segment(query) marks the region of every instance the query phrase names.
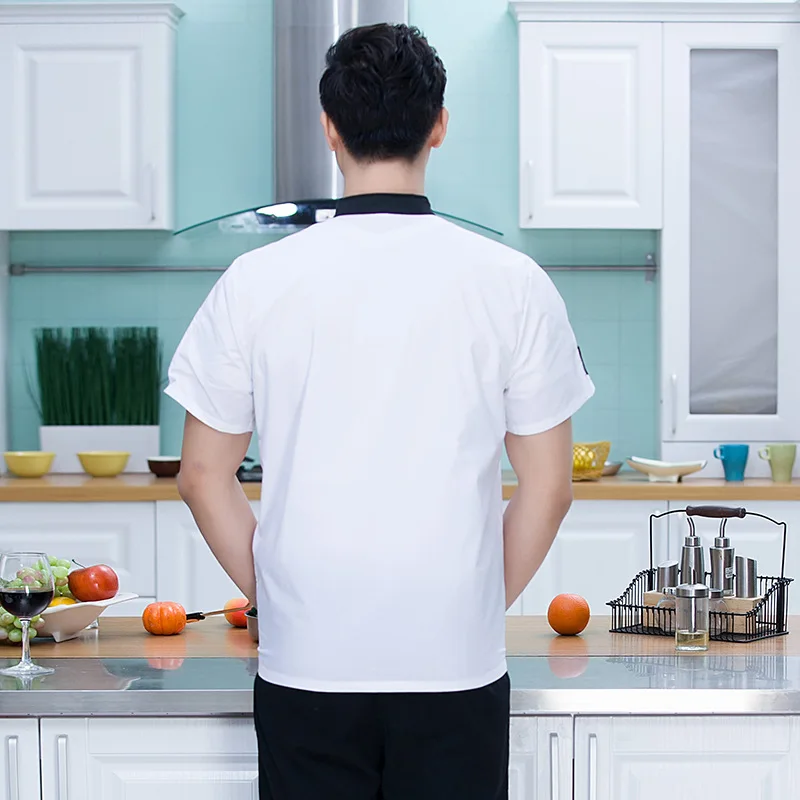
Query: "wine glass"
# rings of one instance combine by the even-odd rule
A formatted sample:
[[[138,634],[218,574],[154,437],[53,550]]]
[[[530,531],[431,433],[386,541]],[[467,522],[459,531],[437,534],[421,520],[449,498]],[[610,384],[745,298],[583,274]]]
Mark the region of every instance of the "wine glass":
[[[32,552],[11,552],[0,555],[0,605],[7,612],[19,618],[22,626],[22,658],[18,665],[0,671],[1,674],[24,678],[54,673],[53,669],[42,667],[33,663],[30,657],[29,635],[31,619],[40,614],[48,607],[54,596],[55,584],[47,554]]]

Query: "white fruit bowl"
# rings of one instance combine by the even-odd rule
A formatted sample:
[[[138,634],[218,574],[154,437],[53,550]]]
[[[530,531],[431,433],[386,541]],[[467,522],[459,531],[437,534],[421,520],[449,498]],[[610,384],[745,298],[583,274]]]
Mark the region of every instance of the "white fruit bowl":
[[[700,471],[707,465],[707,461],[681,462],[666,462],[632,457],[627,460],[628,465],[635,470],[648,476],[651,482],[665,482],[676,483],[686,476]]]
[[[139,596],[133,593],[119,593],[114,597],[105,601],[81,602],[69,605],[61,605],[48,608],[41,615],[45,623],[37,632],[38,636],[50,636],[58,643],[78,636],[84,629],[95,621],[109,606],[135,599]]]

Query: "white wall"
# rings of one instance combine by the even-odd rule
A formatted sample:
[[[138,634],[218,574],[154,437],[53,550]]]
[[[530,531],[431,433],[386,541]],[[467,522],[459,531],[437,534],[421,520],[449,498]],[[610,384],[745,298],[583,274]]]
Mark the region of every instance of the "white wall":
[[[0,232],[0,452],[7,450],[8,442],[7,434],[8,428],[8,413],[7,402],[8,396],[9,354],[8,350],[9,330],[9,296],[10,292],[9,263],[9,238],[7,232]],[[0,472],[4,468],[0,467]]]

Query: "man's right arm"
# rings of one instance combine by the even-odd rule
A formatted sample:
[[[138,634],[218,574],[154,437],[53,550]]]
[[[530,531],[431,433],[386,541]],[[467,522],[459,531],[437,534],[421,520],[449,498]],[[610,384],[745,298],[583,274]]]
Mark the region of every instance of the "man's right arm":
[[[518,479],[518,486],[505,511],[503,528],[506,598],[506,608],[510,607],[524,590],[543,562],[572,503],[572,468],[573,456],[571,419],[553,428],[535,435],[506,434],[506,448],[509,459]]]

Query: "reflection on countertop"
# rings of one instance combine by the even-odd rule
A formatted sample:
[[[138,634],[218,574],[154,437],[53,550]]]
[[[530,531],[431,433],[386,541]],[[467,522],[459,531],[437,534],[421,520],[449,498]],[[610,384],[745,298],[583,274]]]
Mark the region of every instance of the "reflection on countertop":
[[[509,657],[508,663],[512,686],[512,714],[743,714],[800,713],[800,656],[740,655],[607,656],[563,656]],[[237,716],[251,713],[256,658],[237,658],[149,659],[45,659],[57,672],[25,684],[16,678],[0,677],[0,716],[122,716]]]

